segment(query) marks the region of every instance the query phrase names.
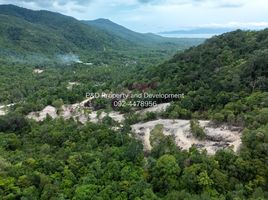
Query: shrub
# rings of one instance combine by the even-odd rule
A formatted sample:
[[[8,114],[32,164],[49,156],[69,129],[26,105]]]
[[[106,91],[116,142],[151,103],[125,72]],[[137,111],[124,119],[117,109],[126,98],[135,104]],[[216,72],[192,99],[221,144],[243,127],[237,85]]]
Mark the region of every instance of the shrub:
[[[190,123],[190,128],[193,135],[195,137],[202,140],[205,139],[206,135],[206,134],[203,128],[202,128],[197,120],[191,120]]]

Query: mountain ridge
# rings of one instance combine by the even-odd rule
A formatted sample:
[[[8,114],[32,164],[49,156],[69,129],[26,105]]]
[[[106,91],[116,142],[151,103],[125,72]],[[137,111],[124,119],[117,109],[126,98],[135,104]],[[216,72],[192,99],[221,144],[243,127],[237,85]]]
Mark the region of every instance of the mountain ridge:
[[[118,54],[123,57],[130,56],[126,53],[132,51],[136,54],[145,51],[150,54],[151,51],[160,52],[163,56],[172,54],[179,50],[201,43],[204,40],[180,40],[166,39],[158,44],[156,40],[151,37],[145,36],[127,29],[106,19],[106,25],[109,24],[111,30],[106,30],[95,24],[86,24],[72,17],[49,11],[40,10],[36,11],[8,4],[10,5],[0,5],[0,15],[2,16],[0,20],[0,45],[2,46],[0,60],[4,60],[9,57],[13,60],[33,60],[33,57],[44,57],[43,60],[52,59],[62,54],[75,54],[84,57],[88,60],[97,60],[101,62],[111,56],[118,58]],[[116,27],[116,33],[111,29]],[[128,35],[131,31],[132,35]],[[127,37],[125,33],[127,31]]]
[[[53,54],[74,52],[72,53],[85,53],[88,51],[93,53],[102,52],[104,48],[110,48],[115,49],[126,48],[130,43],[112,35],[106,33],[95,28],[83,24],[74,18],[57,13],[46,11],[35,11],[11,5],[0,5],[0,15],[2,15],[0,23],[1,31],[1,44],[4,49],[15,52],[13,54],[21,53],[25,55],[32,53],[39,53],[52,55]]]
[[[234,31],[238,28],[219,28],[209,27],[207,28],[197,28],[185,29],[169,31],[165,31],[158,33],[161,34],[167,34],[165,35],[172,34],[224,34],[222,33]]]
[[[114,34],[125,39],[142,45],[147,44],[155,44],[157,45],[166,43],[166,44],[170,43],[177,44],[181,45],[183,42],[190,43],[192,39],[180,38],[163,37],[159,35],[152,33],[139,33],[131,30],[121,25],[115,23],[108,19],[102,18],[98,18],[100,19],[92,20],[82,20],[83,23],[94,26],[106,31]],[[204,40],[202,39],[195,39],[200,43],[202,43],[200,42]]]

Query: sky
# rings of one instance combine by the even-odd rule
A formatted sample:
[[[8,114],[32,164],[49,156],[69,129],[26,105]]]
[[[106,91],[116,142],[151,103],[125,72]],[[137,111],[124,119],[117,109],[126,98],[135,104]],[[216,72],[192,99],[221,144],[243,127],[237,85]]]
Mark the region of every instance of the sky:
[[[268,27],[268,0],[0,0],[0,4],[13,4],[27,8],[37,10],[47,10],[59,12],[66,15],[72,16],[78,19],[89,20],[100,18],[106,18],[133,30],[140,32],[152,32],[156,33],[160,32],[187,29],[204,27],[254,29],[260,29]]]

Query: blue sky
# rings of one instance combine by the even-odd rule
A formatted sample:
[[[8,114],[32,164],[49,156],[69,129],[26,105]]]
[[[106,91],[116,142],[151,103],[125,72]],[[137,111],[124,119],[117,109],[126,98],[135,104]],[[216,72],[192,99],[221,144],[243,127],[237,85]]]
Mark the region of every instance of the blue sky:
[[[0,0],[0,4],[13,4],[32,9],[38,10],[42,9],[59,12],[63,14],[72,16],[79,19],[89,20],[99,18],[107,18],[131,29],[140,32],[158,32],[201,27],[224,27],[231,28],[254,29],[260,29],[268,26],[268,0]]]

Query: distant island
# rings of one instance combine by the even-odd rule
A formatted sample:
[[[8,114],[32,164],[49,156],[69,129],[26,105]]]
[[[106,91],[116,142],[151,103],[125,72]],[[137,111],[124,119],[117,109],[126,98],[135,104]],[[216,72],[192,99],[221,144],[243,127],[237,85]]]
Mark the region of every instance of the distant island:
[[[158,34],[162,36],[171,37],[177,37],[184,38],[182,37],[193,38],[209,38],[213,36],[218,35],[236,30],[236,29],[239,29],[234,27],[232,28],[227,28],[211,27],[207,27],[205,28],[197,28],[185,29],[169,31],[159,32]]]

